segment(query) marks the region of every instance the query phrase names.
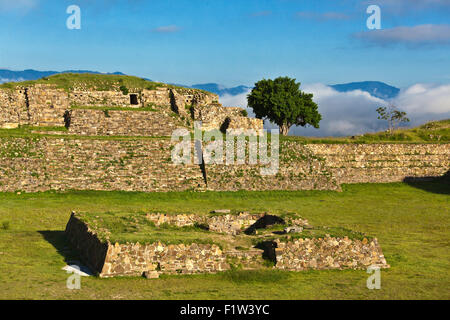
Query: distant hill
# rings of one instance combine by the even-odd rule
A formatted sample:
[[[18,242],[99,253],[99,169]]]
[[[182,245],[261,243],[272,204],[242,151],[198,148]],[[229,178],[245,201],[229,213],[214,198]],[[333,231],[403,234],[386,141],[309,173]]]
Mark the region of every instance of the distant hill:
[[[374,81],[366,81],[364,82],[356,82],[332,85],[329,86],[340,92],[347,92],[355,90],[360,90],[368,93],[375,97],[382,99],[391,99],[396,97],[401,89],[394,87],[382,82]],[[60,72],[54,71],[39,71],[31,69],[22,71],[13,71],[6,69],[0,69],[0,83],[33,80],[41,79],[40,78],[62,73],[103,74],[99,72],[86,70],[69,70]],[[214,93],[220,96],[228,95],[235,96],[246,92],[253,88],[243,85],[228,88],[216,83],[207,83],[203,84],[197,84],[190,86],[179,84],[175,85],[190,88],[199,89]],[[115,72],[113,73],[104,73],[111,75],[126,75],[121,72]],[[146,80],[151,81],[150,79],[142,78]]]
[[[374,81],[366,81],[364,82],[356,82],[343,84],[331,85],[331,87],[340,92],[347,92],[356,90],[360,90],[368,93],[375,97],[382,99],[391,99],[396,97],[399,93],[401,89],[386,84],[382,82]]]
[[[247,92],[252,87],[249,87],[242,85],[234,87],[228,88],[226,88],[222,86],[215,83],[209,83],[205,84],[196,84],[190,87],[192,88],[199,89],[211,92],[219,95],[220,96],[226,95],[226,94],[234,96],[237,95]]]

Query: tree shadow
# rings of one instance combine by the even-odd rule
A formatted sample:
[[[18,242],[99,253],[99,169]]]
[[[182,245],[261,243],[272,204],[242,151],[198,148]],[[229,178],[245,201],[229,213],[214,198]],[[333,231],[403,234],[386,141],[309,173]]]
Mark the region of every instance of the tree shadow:
[[[439,177],[406,177],[403,182],[415,188],[423,190],[429,192],[433,193],[440,194],[450,195],[450,170],[448,170],[443,176]]]
[[[74,251],[67,238],[64,231],[37,231],[42,235],[46,241],[50,243],[64,259],[65,262],[69,264],[75,262],[80,261],[80,257],[75,249]]]

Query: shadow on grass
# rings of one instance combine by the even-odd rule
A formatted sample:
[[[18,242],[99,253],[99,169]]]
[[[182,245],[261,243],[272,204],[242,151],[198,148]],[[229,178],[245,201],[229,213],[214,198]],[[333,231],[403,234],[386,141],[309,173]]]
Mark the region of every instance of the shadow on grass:
[[[419,177],[421,178],[413,177],[406,177],[403,182],[415,188],[423,190],[432,193],[450,195],[450,169],[441,177]]]
[[[69,242],[66,236],[64,231],[38,231],[44,238],[47,241],[51,244],[64,259],[65,262],[68,263],[75,261],[79,261],[80,258],[76,251],[71,247]]]

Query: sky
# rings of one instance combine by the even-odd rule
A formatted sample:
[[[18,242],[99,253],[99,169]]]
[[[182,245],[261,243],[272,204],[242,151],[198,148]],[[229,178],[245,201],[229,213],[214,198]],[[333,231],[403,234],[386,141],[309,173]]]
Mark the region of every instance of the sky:
[[[28,69],[49,70],[86,69],[107,72],[119,71],[164,82],[191,84],[213,82],[229,86],[245,84],[250,86],[260,79],[289,75],[304,83],[321,83],[330,84],[369,80],[381,81],[403,88],[419,83],[445,84],[450,82],[450,0],[375,0],[371,1],[339,0],[71,0],[0,0],[0,67],[16,70]],[[66,27],[67,7],[74,4],[81,8],[81,30],[70,30]],[[370,15],[366,12],[368,5],[378,5],[381,10],[381,30],[368,30],[366,22]]]
[[[289,134],[321,136],[351,135],[384,129],[387,124],[378,120],[375,110],[378,106],[393,103],[409,114],[411,127],[432,120],[450,118],[450,0],[189,0],[0,0],[0,68],[16,70],[32,69],[57,71],[82,69],[104,72],[121,72],[162,82],[189,85],[214,82],[227,87],[239,85],[251,86],[263,78],[289,76],[302,83],[301,90],[313,93],[323,118],[320,129],[295,127]],[[383,101],[363,91],[340,93],[326,85],[358,81],[381,81],[401,89],[399,96],[392,101]],[[81,29],[67,29],[66,22],[70,16],[66,9],[71,5],[79,6],[81,13]],[[248,92],[237,96],[222,96],[221,101],[224,105],[245,107]],[[370,30],[367,23],[374,12],[366,12],[371,4],[380,7],[380,29]],[[266,121],[266,128],[273,127]]]

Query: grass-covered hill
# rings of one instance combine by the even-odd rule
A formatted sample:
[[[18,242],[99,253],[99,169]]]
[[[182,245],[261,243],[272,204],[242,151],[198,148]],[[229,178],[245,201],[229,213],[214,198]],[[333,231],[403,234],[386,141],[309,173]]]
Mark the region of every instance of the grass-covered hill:
[[[307,143],[450,143],[450,119],[444,119],[446,120],[433,121],[414,128],[402,128],[395,131],[392,134],[386,131],[374,133],[367,133],[362,135],[350,137],[309,138],[289,136],[284,138],[290,140],[296,140],[303,141]]]
[[[16,82],[11,82],[0,84],[0,89],[13,89],[19,87],[25,87],[37,84],[50,84],[67,91],[78,90],[121,91],[125,89],[132,91],[140,91],[144,89],[152,90],[158,87],[162,87],[175,88],[181,90],[195,90],[205,92],[207,91],[196,89],[185,89],[187,88],[152,81],[138,77],[112,74],[100,74],[78,73],[61,73],[35,80]]]

